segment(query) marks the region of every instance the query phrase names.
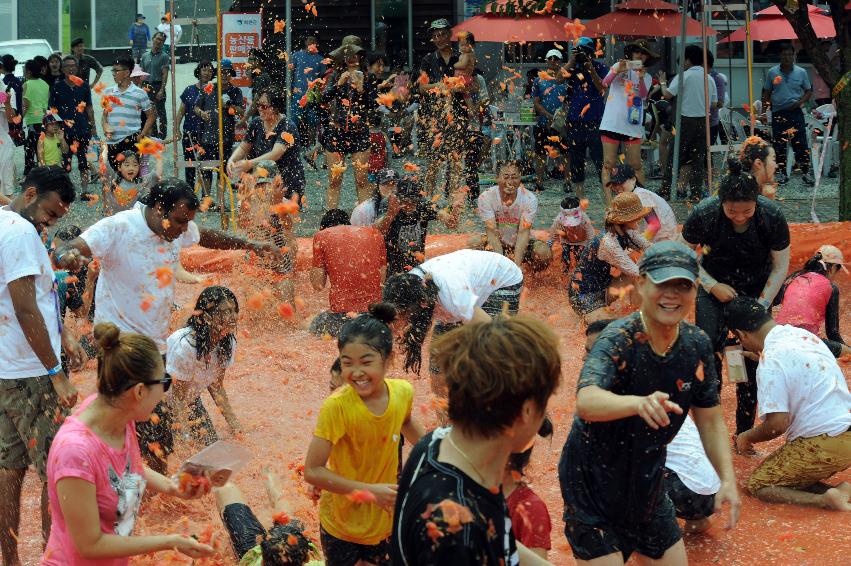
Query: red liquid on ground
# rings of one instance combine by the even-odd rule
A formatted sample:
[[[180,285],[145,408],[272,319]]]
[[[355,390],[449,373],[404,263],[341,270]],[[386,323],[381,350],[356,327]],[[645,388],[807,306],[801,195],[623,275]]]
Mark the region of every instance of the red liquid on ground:
[[[290,515],[302,519],[318,546],[318,511],[306,494],[306,485],[295,470],[303,464],[319,407],[328,392],[328,369],[336,356],[336,342],[314,337],[298,326],[305,317],[298,313],[293,321],[282,321],[273,299],[267,300],[259,311],[248,310],[245,299],[263,289],[263,284],[240,275],[222,275],[219,283],[234,289],[242,304],[235,365],[228,372],[225,385],[234,409],[245,430],[240,440],[255,457],[234,479],[263,524],[271,525],[271,511],[261,483],[261,470],[268,465],[284,479],[284,492],[295,510]],[[743,482],[761,459],[780,444],[780,440],[757,446],[759,457],[733,456],[743,504],[739,526],[726,531],[727,509],[712,517],[712,528],[706,533],[684,537],[690,564],[771,564],[822,565],[847,563],[851,544],[850,514],[788,505],[765,504],[744,493]],[[556,566],[575,563],[563,533],[562,504],[557,475],[557,463],[573,417],[576,380],[582,364],[584,332],[568,304],[563,279],[559,285],[529,279],[523,295],[521,311],[544,319],[562,336],[563,384],[550,402],[549,411],[556,428],[552,441],[538,440],[526,479],[549,507],[553,527],[550,560]],[[188,502],[158,496],[144,504],[134,534],[161,534],[169,532],[200,534],[211,526],[221,555],[195,564],[237,564],[211,496],[199,501]],[[26,480],[19,540],[24,564],[37,564],[41,553],[38,507],[39,488],[31,471]],[[395,371],[390,375],[409,378],[415,386],[414,415],[432,429],[435,424],[428,379]],[[296,274],[298,295],[305,305],[303,311],[312,315],[328,306],[327,291],[318,293],[311,290],[305,271]],[[183,324],[192,310],[200,286],[178,285],[177,302],[184,309],[173,316],[173,329]],[[170,552],[134,559],[132,565],[191,564],[191,559]],[[735,388],[725,382],[721,400],[728,427],[734,430]],[[73,376],[74,384],[86,395],[94,391],[94,361],[85,370]],[[840,312],[851,313],[851,278],[843,274],[839,280],[843,298]],[[225,422],[206,393],[205,403],[222,438],[227,438]],[[196,450],[184,446],[168,459],[171,473]],[[851,470],[833,477],[830,482],[851,481]],[[851,337],[851,318],[843,317],[843,334]],[[846,380],[851,376],[851,366],[843,364]]]

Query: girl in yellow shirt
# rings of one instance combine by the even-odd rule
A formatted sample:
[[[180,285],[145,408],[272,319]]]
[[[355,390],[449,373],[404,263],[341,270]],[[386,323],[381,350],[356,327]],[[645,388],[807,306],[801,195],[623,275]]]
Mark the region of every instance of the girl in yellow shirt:
[[[393,333],[387,325],[395,319],[396,311],[390,304],[379,304],[371,306],[369,312],[345,323],[338,338],[343,385],[326,399],[320,410],[314,435],[306,457],[304,474],[307,482],[322,490],[320,501],[320,538],[327,566],[352,566],[356,564],[389,564],[389,540],[397,488],[398,450],[401,433],[413,444],[423,435],[423,428],[412,416],[413,387],[405,380],[384,378],[392,360]]]

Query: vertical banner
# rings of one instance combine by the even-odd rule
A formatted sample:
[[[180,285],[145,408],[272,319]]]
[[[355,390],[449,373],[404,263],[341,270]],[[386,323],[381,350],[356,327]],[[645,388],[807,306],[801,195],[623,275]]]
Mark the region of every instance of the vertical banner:
[[[221,50],[223,59],[230,59],[236,72],[236,76],[232,78],[232,83],[240,87],[246,100],[250,100],[251,91],[250,87],[251,81],[247,74],[247,62],[250,50],[262,47],[262,30],[260,13],[244,13],[226,12],[221,14]]]

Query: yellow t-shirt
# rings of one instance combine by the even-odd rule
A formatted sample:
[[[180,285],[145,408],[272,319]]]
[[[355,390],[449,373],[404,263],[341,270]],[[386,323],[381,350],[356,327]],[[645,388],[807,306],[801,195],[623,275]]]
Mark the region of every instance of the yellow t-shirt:
[[[314,435],[333,444],[327,468],[342,477],[367,483],[397,483],[398,452],[401,429],[412,408],[413,388],[408,381],[400,379],[385,379],[389,394],[388,405],[383,415],[375,415],[368,409],[359,396],[349,385],[345,385],[330,395],[324,402],[320,410]],[[323,490],[320,501],[320,524],[331,535],[345,541],[366,545],[375,545],[390,536],[392,525],[392,510],[386,510],[372,503],[354,503],[345,496]]]

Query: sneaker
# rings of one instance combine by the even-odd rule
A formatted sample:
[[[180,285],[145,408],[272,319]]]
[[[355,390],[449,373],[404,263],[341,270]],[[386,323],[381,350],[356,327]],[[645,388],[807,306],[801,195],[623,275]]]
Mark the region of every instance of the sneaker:
[[[775,174],[775,180],[778,184],[779,185],[786,185],[788,182],[788,178],[785,173],[786,172],[777,171]]]
[[[815,181],[812,175],[808,172],[802,175],[802,180],[805,186],[811,187],[815,185]]]
[[[838,175],[838,171],[839,169],[837,165],[832,165],[829,172],[828,171],[827,177],[833,179],[831,178],[836,178]]]
[[[574,190],[571,184],[569,183],[564,183],[563,187],[563,191],[565,195],[569,195],[573,196],[574,194]]]

